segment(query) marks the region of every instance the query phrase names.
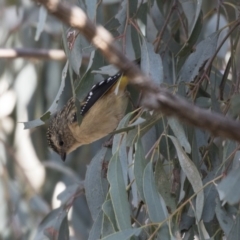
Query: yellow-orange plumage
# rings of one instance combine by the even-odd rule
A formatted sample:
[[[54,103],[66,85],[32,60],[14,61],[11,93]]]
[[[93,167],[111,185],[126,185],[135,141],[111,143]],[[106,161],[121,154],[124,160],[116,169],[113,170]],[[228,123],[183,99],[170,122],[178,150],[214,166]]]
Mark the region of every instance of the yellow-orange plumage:
[[[127,77],[123,76],[119,73],[114,76],[107,79],[93,86],[92,90],[90,91],[85,100],[81,105],[81,112],[83,116],[82,122],[79,127],[76,117],[76,112],[75,101],[73,98],[69,100],[62,110],[58,112],[50,122],[47,135],[50,147],[58,153],[59,153],[63,160],[65,159],[66,155],[82,145],[91,143],[107,135],[116,129],[117,125],[124,115],[125,113],[128,102],[128,97],[126,93],[126,87],[128,83]]]

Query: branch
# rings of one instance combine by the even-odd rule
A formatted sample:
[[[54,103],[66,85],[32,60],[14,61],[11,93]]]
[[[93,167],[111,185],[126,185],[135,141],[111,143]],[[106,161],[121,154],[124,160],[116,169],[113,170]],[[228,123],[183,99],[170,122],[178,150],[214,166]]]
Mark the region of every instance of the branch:
[[[58,0],[37,0],[46,7],[49,12],[67,24],[77,29],[87,38],[89,42],[93,43],[95,47],[99,49],[107,60],[116,66],[128,76],[131,84],[133,84],[145,93],[145,99],[143,103],[147,108],[159,110],[167,115],[171,115],[183,120],[188,123],[200,128],[205,129],[212,133],[213,135],[228,138],[235,140],[240,141],[240,123],[229,118],[200,108],[193,105],[185,100],[154,84],[149,78],[145,76],[137,66],[129,60],[115,47],[113,38],[109,32],[101,26],[96,26],[89,20],[84,12],[79,8],[63,2],[60,3]]]
[[[29,58],[44,59],[57,60],[62,61],[60,60],[65,60],[66,58],[65,54],[63,50],[51,49],[53,50],[41,49],[12,49],[6,49],[0,48],[0,58],[10,59],[19,58],[19,57],[24,58]]]

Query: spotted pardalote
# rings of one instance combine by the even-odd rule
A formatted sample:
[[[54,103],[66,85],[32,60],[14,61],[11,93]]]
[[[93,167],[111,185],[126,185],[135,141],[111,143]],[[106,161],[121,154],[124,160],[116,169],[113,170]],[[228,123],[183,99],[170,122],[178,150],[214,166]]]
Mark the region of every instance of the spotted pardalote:
[[[52,149],[60,155],[63,161],[65,160],[67,154],[71,152],[80,146],[91,143],[107,135],[116,129],[117,125],[124,115],[125,113],[128,102],[128,97],[126,91],[126,87],[128,83],[127,77],[118,72],[117,74],[104,80],[94,85],[82,103],[80,103],[80,113],[83,117],[80,125],[78,124],[77,117],[77,111],[74,98],[70,99],[63,108],[63,109],[56,113],[54,117],[50,121],[47,133],[48,144]]]

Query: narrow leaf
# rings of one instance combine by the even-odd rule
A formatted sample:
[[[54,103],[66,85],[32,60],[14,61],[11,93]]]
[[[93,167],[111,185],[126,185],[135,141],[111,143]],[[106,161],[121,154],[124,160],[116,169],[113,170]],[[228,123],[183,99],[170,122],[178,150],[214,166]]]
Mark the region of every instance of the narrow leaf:
[[[155,53],[153,45],[145,40],[143,40],[141,48],[141,68],[144,73],[149,76],[150,76],[153,81],[158,85],[160,85],[163,81],[163,70],[162,61],[160,55]]]
[[[182,6],[184,12],[187,18],[188,22],[188,28],[189,36],[190,36],[193,30],[198,19],[199,15],[201,11],[202,4],[202,0],[192,0],[188,1],[184,0],[180,0],[180,2]]]
[[[126,229],[131,228],[130,213],[130,209],[128,201],[127,192],[126,192],[121,163],[119,158],[119,154],[120,153],[116,152],[110,161],[108,171],[108,180],[110,184],[110,195],[111,197],[117,223],[119,229],[122,230]]]
[[[93,219],[95,220],[99,213],[101,209],[101,207],[105,200],[107,192],[108,185],[106,177],[104,179],[103,169],[107,148],[102,148],[94,157],[91,161],[89,166],[88,167],[86,172],[85,183],[85,189],[86,197],[89,209],[91,213]]]
[[[117,13],[115,18],[117,19],[120,25],[117,30],[119,34],[122,34],[124,30],[127,17],[127,8],[128,2],[127,0],[123,0],[121,3],[121,7],[118,13]]]
[[[39,10],[39,14],[37,26],[35,37],[35,41],[38,41],[41,34],[44,29],[45,24],[47,19],[47,11],[45,7],[44,6],[40,6]]]
[[[137,189],[141,199],[144,201],[143,183],[143,178],[144,170],[147,164],[147,162],[144,156],[143,145],[142,147],[141,139],[138,139],[137,143],[136,144],[136,148],[134,164],[134,171],[135,179],[137,187]]]
[[[96,14],[97,4],[97,0],[87,0],[86,2],[85,0],[87,10],[87,14],[89,18],[93,21],[96,19]]]
[[[101,231],[102,227],[103,215],[103,211],[100,211],[97,217],[94,222],[89,234],[88,240],[93,240],[100,239]]]
[[[128,229],[115,233],[104,238],[101,239],[104,240],[124,240],[128,239],[133,236],[137,236],[141,233],[142,229],[140,228],[136,228],[138,229]]]
[[[198,75],[200,68],[202,68],[205,63],[213,56],[215,52],[217,47],[217,43],[219,35],[220,32],[216,32],[212,34],[207,38],[202,41],[196,46],[196,50],[190,55],[184,64],[180,72],[180,80],[188,82],[190,82]]]
[[[216,216],[220,225],[226,236],[228,236],[234,224],[234,220],[232,214],[228,213],[221,205],[220,201],[217,197],[216,204],[216,209],[215,207]]]
[[[176,149],[179,161],[180,164],[182,169],[186,175],[193,188],[194,192],[196,193],[198,192],[196,199],[196,217],[198,221],[200,221],[203,209],[204,199],[204,194],[202,190],[203,186],[201,178],[199,173],[196,167],[185,152],[180,145],[179,141],[174,137],[173,136],[169,136],[169,137],[172,141]]]
[[[114,229],[117,230],[117,224],[115,216],[113,207],[111,199],[109,199],[105,201],[102,207],[102,209],[104,213],[108,218],[110,223],[112,224]]]
[[[184,130],[182,125],[177,119],[172,117],[168,117],[168,122],[170,126],[173,131],[174,134],[178,140],[182,147],[184,147],[184,148],[187,153],[191,153],[191,147],[188,141]]]
[[[236,168],[231,170],[225,178],[218,184],[217,189],[219,194],[220,200],[225,201],[232,205],[238,203],[240,200],[239,181],[240,183],[240,168],[238,167]]]
[[[40,119],[32,120],[33,121],[24,122],[24,129],[34,128],[35,127],[45,124],[42,120],[46,121],[47,120],[46,116],[48,116],[48,118],[55,112],[58,105],[58,102],[63,91],[65,86],[65,80],[67,75],[68,65],[68,61],[67,61],[63,69],[62,74],[62,78],[60,86],[57,94],[52,104],[48,110],[44,113]]]
[[[144,196],[148,210],[149,216],[152,222],[160,222],[167,218],[167,210],[164,201],[158,192],[157,189],[154,179],[152,162],[149,162],[146,167],[144,171],[143,180],[143,188]]]

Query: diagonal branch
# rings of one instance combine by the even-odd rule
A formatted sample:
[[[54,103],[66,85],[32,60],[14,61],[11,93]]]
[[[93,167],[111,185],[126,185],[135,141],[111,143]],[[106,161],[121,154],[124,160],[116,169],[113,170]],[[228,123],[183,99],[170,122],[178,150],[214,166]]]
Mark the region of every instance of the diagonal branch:
[[[214,135],[229,138],[235,140],[240,141],[240,123],[229,118],[197,107],[183,99],[177,96],[172,94],[167,90],[155,85],[149,78],[144,75],[138,67],[124,56],[114,45],[113,38],[109,32],[101,26],[96,26],[89,20],[84,12],[79,8],[63,2],[60,3],[58,0],[37,0],[47,8],[50,13],[54,15],[65,23],[79,30],[86,38],[89,42],[93,43],[96,48],[98,48],[109,62],[115,65],[130,78],[130,83],[133,84],[145,93],[145,99],[143,105],[151,109],[158,109],[165,114],[177,117],[193,125],[209,131]]]

